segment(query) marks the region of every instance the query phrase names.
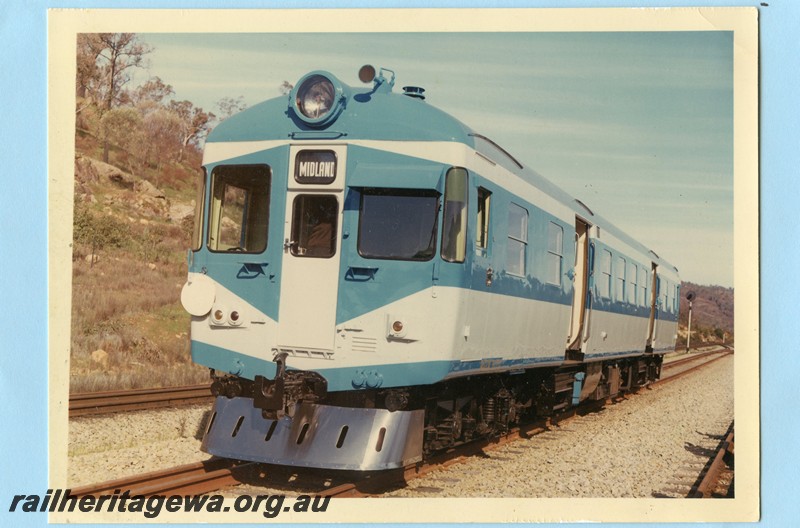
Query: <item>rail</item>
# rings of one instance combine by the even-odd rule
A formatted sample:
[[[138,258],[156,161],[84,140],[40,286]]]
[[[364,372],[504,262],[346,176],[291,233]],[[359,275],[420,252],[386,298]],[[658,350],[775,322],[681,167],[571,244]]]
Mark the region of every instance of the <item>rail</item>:
[[[213,458],[206,461],[178,466],[167,469],[99,483],[71,489],[72,495],[79,496],[91,495],[95,496],[117,494],[128,492],[131,497],[139,495],[149,496],[159,494],[174,494],[197,495],[211,492],[227,486],[239,484],[240,480],[237,475],[256,464],[251,462],[244,463],[227,459]]]
[[[69,418],[74,417],[167,407],[206,402],[213,400],[208,383],[189,386],[166,388],[127,390],[72,394],[69,399]]]
[[[732,423],[723,439],[718,446],[714,457],[710,459],[697,481],[687,496],[689,498],[706,498],[713,497],[714,492],[719,480],[720,475],[723,469],[727,466],[732,466],[731,462],[734,455],[734,424]],[[733,491],[731,486],[728,491],[728,496]]]

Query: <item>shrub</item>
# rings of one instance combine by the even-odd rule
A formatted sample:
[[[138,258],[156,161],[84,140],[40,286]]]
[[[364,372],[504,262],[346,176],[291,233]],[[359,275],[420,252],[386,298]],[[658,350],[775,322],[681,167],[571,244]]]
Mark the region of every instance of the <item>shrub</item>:
[[[86,244],[97,249],[104,249],[110,247],[121,248],[129,237],[127,226],[112,216],[93,214],[83,203],[76,201],[74,209],[73,226],[73,238],[75,242]]]

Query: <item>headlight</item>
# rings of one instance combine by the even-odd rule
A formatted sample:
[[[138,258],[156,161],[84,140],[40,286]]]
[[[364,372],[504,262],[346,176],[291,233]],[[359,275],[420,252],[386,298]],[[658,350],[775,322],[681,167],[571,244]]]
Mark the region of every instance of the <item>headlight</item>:
[[[306,80],[299,88],[296,98],[296,104],[301,113],[307,117],[313,119],[318,119],[324,117],[331,109],[334,103],[334,87],[331,81],[322,75],[314,75]]]
[[[333,76],[324,72],[314,72],[307,75],[300,81],[292,92],[290,104],[301,119],[308,124],[314,126],[322,126],[334,120],[344,105],[344,91],[341,83]]]

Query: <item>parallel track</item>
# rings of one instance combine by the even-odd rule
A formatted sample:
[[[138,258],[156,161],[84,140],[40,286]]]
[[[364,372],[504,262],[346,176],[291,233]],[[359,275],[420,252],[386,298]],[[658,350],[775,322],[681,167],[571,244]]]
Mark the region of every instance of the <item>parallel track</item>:
[[[194,495],[206,493],[228,486],[239,484],[237,474],[257,464],[249,462],[244,463],[227,459],[213,458],[206,461],[179,466],[157,471],[80,487],[72,490],[72,494],[78,496],[91,495],[95,496],[106,495],[128,491],[130,496],[143,495],[148,496],[157,494]]]
[[[129,490],[130,495],[179,494],[197,494],[208,493],[244,482],[242,475],[262,464],[223,459],[213,458],[208,461],[87,486],[73,490],[74,495],[97,495],[119,493]],[[605,402],[596,402],[589,405],[572,409],[555,417],[515,428],[504,436],[472,442],[455,447],[435,456],[423,463],[412,464],[403,468],[369,474],[330,488],[320,484],[320,495],[335,497],[359,497],[379,495],[387,489],[425,474],[435,469],[453,464],[478,453],[487,451],[522,438],[528,438],[545,431],[554,423],[563,423],[576,415],[584,414],[601,408]],[[683,358],[664,365],[669,370],[676,366],[716,354],[714,358],[672,375],[664,377],[651,385],[673,381],[730,354],[732,349]]]
[[[714,457],[710,459],[700,476],[688,495],[688,498],[707,498],[712,497],[719,480],[720,475],[723,469],[727,466],[732,466],[732,461],[734,454],[734,425],[732,422],[725,436],[718,446]],[[732,489],[728,489],[728,495],[731,496]]]
[[[695,353],[681,357],[677,357],[669,361],[665,361],[663,365],[665,367],[671,368],[682,364],[691,362],[714,354],[725,353],[731,353],[734,351],[727,347],[722,347]]]
[[[196,385],[179,387],[84,393],[70,395],[69,402],[69,418],[73,417],[150,409],[198,403],[210,402],[213,398],[208,383]]]
[[[650,386],[668,382],[682,377],[687,374],[723,358],[734,353],[733,349],[726,348],[719,350],[714,350],[693,355],[666,363],[662,364],[662,377],[658,380],[650,384]],[[710,356],[716,356],[703,362],[665,377],[664,371],[674,370],[685,364],[709,357]]]

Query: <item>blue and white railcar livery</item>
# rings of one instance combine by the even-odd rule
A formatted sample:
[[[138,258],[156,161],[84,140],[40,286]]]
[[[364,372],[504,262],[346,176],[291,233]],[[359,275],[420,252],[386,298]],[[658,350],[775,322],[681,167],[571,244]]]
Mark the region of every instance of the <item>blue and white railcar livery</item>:
[[[474,438],[501,433],[523,418],[546,415],[588,399],[602,399],[658,378],[663,354],[675,346],[679,291],[676,269],[478,133],[427,103],[421,88],[406,87],[403,94],[393,93],[394,73],[365,67],[361,73],[370,88],[350,88],[325,71],[304,75],[288,97],[266,101],[226,120],[208,137],[204,155],[205,180],[199,198],[188,280],[181,297],[191,317],[192,360],[212,369],[212,391],[218,396],[202,449],[217,456],[301,466],[365,470],[395,468],[421,459],[426,454]]]

